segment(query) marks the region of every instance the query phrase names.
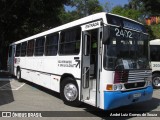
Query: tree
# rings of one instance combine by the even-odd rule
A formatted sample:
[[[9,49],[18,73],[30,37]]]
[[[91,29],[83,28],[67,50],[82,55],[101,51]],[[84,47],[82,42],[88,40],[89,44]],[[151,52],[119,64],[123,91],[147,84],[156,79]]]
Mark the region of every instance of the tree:
[[[104,11],[109,12],[112,10],[112,6],[113,4],[109,2],[106,2],[103,6]]]
[[[131,9],[127,9],[129,8],[125,9],[121,6],[117,6],[113,8],[111,12],[114,14],[116,14],[130,18],[135,20],[139,20],[137,19],[141,16],[141,12],[137,10]]]
[[[83,17],[87,15],[93,14],[99,12],[103,11],[103,9],[98,0],[71,0],[71,5],[72,7],[76,7],[76,11],[80,13],[79,14]]]
[[[43,31],[56,26],[60,24],[61,22],[59,18],[59,15],[62,9],[64,9],[64,4],[68,4],[68,2],[69,0],[43,0],[0,0],[0,9],[1,7],[0,14],[0,62],[3,62],[2,64],[4,65],[4,61],[7,61],[3,59],[7,54],[6,46],[10,45],[8,44],[10,43],[21,39],[32,35]]]
[[[72,21],[86,16],[89,15],[99,12],[102,12],[103,11],[103,7],[100,4],[98,0],[71,0],[70,4],[68,4],[72,7],[75,7],[75,10],[71,11],[68,11],[68,12],[64,10],[61,11],[60,20],[61,18],[62,23],[66,23]]]
[[[147,13],[154,15],[152,14],[157,14],[155,15],[160,14],[160,7],[159,9],[160,5],[160,0],[153,0],[155,1],[151,0],[140,0],[143,2],[146,12],[149,12]]]

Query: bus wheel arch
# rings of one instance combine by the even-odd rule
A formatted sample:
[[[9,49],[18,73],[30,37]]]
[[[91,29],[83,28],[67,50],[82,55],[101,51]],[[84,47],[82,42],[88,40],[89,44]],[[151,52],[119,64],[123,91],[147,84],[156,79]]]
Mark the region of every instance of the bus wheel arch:
[[[73,106],[79,106],[80,104],[80,102],[78,98],[79,96],[79,89],[76,81],[74,77],[72,76],[74,75],[66,74],[63,76],[62,77],[60,83],[60,95],[65,104]]]
[[[160,71],[156,71],[152,73],[152,85],[154,89],[159,89],[160,87]]]

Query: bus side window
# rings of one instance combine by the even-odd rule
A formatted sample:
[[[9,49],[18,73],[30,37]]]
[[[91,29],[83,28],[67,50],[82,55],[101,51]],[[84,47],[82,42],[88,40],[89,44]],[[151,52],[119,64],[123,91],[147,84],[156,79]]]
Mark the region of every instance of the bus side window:
[[[58,33],[56,34],[51,34],[46,36],[45,50],[45,55],[48,56],[52,56],[57,55],[58,45],[59,34]]]
[[[23,42],[21,46],[21,56],[26,56],[26,54],[27,42]]]
[[[150,48],[150,53],[151,61],[159,61],[160,59],[160,49],[158,45],[151,45]]]
[[[30,40],[29,42],[28,40],[27,52],[27,56],[33,56],[34,50],[34,43],[35,41],[34,40]]]
[[[59,54],[64,55],[74,55],[79,53],[80,47],[81,30],[81,29],[80,27],[76,27],[78,28],[74,28],[67,30],[61,32],[61,37],[59,45]]]
[[[17,57],[21,56],[20,55],[21,44],[17,44],[16,47],[16,52],[15,56]]]
[[[41,38],[36,38],[35,47],[35,51],[34,55],[37,56],[43,56],[44,52],[44,45],[45,37],[39,37]]]

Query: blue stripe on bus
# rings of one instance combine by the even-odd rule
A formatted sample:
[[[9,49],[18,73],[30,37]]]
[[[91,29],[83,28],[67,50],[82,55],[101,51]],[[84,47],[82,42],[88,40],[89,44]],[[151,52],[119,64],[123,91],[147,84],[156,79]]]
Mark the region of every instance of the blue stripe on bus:
[[[150,86],[144,89],[129,91],[125,92],[117,91],[112,92],[106,91],[104,93],[104,110],[107,110],[115,108],[122,106],[129,105],[135,103],[141,102],[143,101],[150,100],[152,98],[153,90],[152,86]],[[134,98],[133,97],[134,94],[136,94],[139,93],[142,95],[140,97]]]

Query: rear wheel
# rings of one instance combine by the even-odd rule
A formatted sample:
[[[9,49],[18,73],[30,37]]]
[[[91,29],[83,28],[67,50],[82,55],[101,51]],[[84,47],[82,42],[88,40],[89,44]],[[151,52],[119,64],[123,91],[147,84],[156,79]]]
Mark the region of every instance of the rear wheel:
[[[76,80],[75,82],[72,78],[68,77],[66,78],[62,81],[60,95],[61,93],[61,97],[65,104],[67,104],[73,106],[79,106],[80,105],[80,101],[78,100],[79,94],[78,86],[77,85]]]
[[[160,74],[156,74],[158,73],[154,74],[153,74],[152,78],[152,82],[153,88],[157,89],[160,88]]]
[[[18,81],[21,82],[22,82],[21,76],[21,72],[19,68],[17,71],[17,75],[16,76]]]

